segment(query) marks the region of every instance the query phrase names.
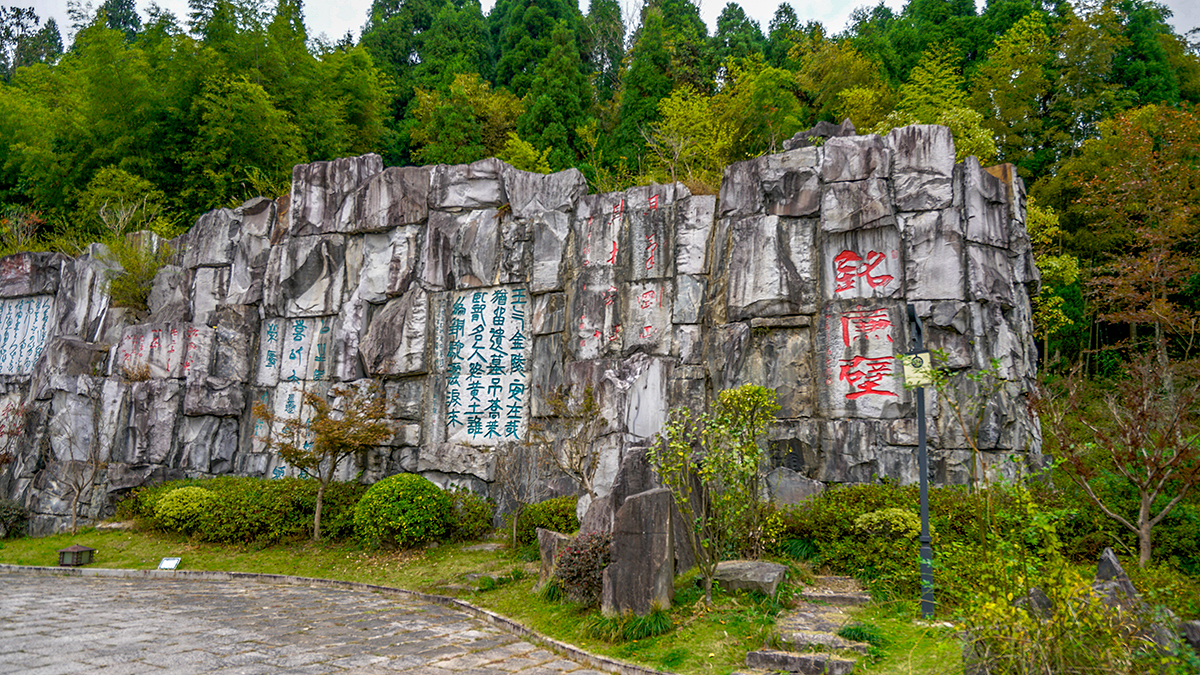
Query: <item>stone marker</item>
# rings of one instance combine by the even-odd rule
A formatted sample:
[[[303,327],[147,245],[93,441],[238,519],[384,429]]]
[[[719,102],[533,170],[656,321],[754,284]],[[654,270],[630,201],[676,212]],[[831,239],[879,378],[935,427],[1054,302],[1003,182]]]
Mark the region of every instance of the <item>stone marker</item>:
[[[668,609],[673,599],[674,561],[672,502],[670,491],[663,487],[629,496],[615,514],[612,535],[611,562],[603,573],[602,612],[608,616],[626,614],[645,615],[655,608]]]

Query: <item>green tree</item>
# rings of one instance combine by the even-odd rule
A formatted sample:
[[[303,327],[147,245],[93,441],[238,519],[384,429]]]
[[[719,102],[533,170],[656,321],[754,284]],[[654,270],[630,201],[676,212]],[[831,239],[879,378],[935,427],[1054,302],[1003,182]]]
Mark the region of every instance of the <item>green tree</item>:
[[[424,163],[469,163],[486,157],[500,155],[508,141],[510,132],[515,130],[516,121],[523,111],[520,100],[504,89],[493,90],[477,73],[457,75],[446,94],[418,89],[413,117],[416,123],[412,132],[415,159]]]
[[[991,133],[983,124],[983,116],[968,107],[963,76],[957,67],[958,57],[946,49],[932,49],[924,54],[908,80],[900,87],[899,98],[895,111],[887,116],[872,132],[882,134],[893,128],[914,124],[941,124],[950,128],[954,136],[957,161],[975,155],[986,165],[996,156],[996,145]]]
[[[1143,568],[1151,561],[1153,529],[1200,484],[1200,383],[1193,382],[1181,387],[1174,376],[1175,363],[1165,369],[1150,355],[1144,355],[1127,364],[1125,375],[1105,398],[1109,415],[1102,426],[1093,423],[1094,416],[1079,412],[1086,406],[1082,384],[1077,372],[1056,391],[1042,391],[1039,403],[1039,416],[1050,433],[1046,436],[1057,446],[1049,449],[1065,461],[1061,465],[1072,480],[1104,514],[1135,534],[1138,538],[1139,566]],[[1089,481],[1102,470],[1115,473],[1133,486],[1138,496],[1137,514],[1122,512],[1094,490]],[[1081,422],[1090,432],[1088,442],[1079,442],[1072,426]]]
[[[867,115],[861,103],[857,106],[858,119],[851,118],[857,128],[870,129],[890,110],[895,98],[879,65],[854,48],[848,40],[828,40],[818,25],[797,42],[791,53],[791,61],[797,64],[796,79],[804,103],[808,109],[811,122],[821,119],[838,122],[847,117],[844,92],[850,89],[871,93],[872,107],[878,111]],[[860,96],[863,94],[849,94],[846,96]]]
[[[622,157],[632,160],[641,156],[644,150],[643,132],[653,120],[656,114],[658,102],[670,94],[673,88],[673,82],[670,75],[671,57],[667,47],[667,31],[660,11],[651,8],[646,11],[634,45],[630,52],[628,69],[623,80],[617,126],[608,139],[608,156],[614,159]]]
[[[730,63],[729,76],[725,87],[717,96],[715,113],[720,123],[712,126],[720,129],[723,140],[718,146],[722,154],[713,157],[716,163],[708,165],[719,176],[725,163],[781,150],[783,141],[808,126],[809,119],[804,114],[797,92],[799,88],[796,79],[790,71],[765,65],[760,54],[747,59]]]
[[[97,17],[102,17],[106,27],[124,34],[127,40],[132,40],[141,30],[142,25],[133,0],[106,0],[99,7],[97,11]]]
[[[1079,201],[1093,227],[1111,232],[1120,244],[1109,249],[1108,263],[1091,281],[1103,320],[1152,327],[1152,342],[1160,368],[1167,371],[1171,339],[1178,339],[1186,358],[1200,328],[1200,307],[1187,300],[1188,285],[1200,270],[1194,244],[1200,239],[1200,106],[1173,108],[1151,105],[1129,111],[1101,124],[1101,137],[1085,144],[1078,163],[1068,165],[1069,180],[1079,189]]]
[[[1172,12],[1160,4],[1147,0],[1119,0],[1113,4],[1121,19],[1125,44],[1115,54],[1113,66],[1113,80],[1122,87],[1122,96],[1133,106],[1155,103],[1174,104],[1180,100],[1180,81],[1168,55],[1168,49],[1172,46],[1168,38],[1174,34],[1167,21]]]
[[[720,68],[731,58],[743,59],[756,55],[762,56],[766,47],[766,41],[758,24],[747,16],[741,6],[730,1],[722,10],[717,19],[716,30],[710,41],[710,60]]]
[[[737,546],[738,540],[754,532],[759,514],[758,476],[767,427],[779,409],[775,391],[754,385],[744,385],[738,388],[719,392],[712,413],[694,414],[686,408],[672,409],[664,429],[646,455],[661,484],[670,490],[684,522],[689,544],[696,558],[699,571],[704,580],[706,603],[711,604],[712,584],[717,565]]]
[[[1081,273],[1079,261],[1075,256],[1062,252],[1060,240],[1064,233],[1059,226],[1059,219],[1053,208],[1040,206],[1032,196],[1027,203],[1026,225],[1033,249],[1037,266],[1041,274],[1042,283],[1039,294],[1034,300],[1034,335],[1043,341],[1042,353],[1045,364],[1050,363],[1049,348],[1051,336],[1071,326],[1073,322],[1065,310],[1066,301],[1060,292],[1078,281]]]
[[[295,164],[305,162],[301,134],[287,114],[274,106],[264,88],[243,78],[222,77],[208,80],[203,93],[194,104],[201,122],[191,147],[184,159],[187,176],[184,197],[194,208],[206,208],[243,197],[240,186],[255,170],[272,182],[286,180]]]
[[[713,98],[697,92],[688,85],[683,85],[658,103],[658,120],[651,125],[647,140],[652,167],[660,172],[656,178],[674,183],[680,179],[692,186],[699,185],[712,193],[719,184],[721,174],[733,144],[733,125],[721,120],[714,109]]]
[[[392,435],[386,400],[379,384],[372,382],[367,386],[335,385],[330,391],[333,401],[313,392],[303,392],[303,404],[313,411],[311,418],[304,420],[297,418],[280,419],[262,402],[254,406],[254,414],[276,429],[263,438],[286,462],[316,477],[319,482],[314,515],[313,540],[320,541],[322,504],[325,491],[334,478],[340,462],[380,444]]]
[[[1045,15],[1039,12],[1031,12],[1025,16],[999,39],[988,53],[987,59],[977,72],[972,84],[970,102],[972,108],[984,114],[984,124],[994,135],[1001,160],[1016,164],[1024,176],[1036,176],[1042,173],[1053,158],[1051,148],[1047,147],[1045,114],[1052,83],[1048,72],[1053,58],[1051,37]]]
[[[773,67],[780,68],[789,67],[789,54],[793,46],[798,40],[801,28],[800,22],[792,6],[786,2],[781,2],[777,8],[769,24],[765,52],[767,63]]]
[[[622,19],[620,3],[616,0],[590,0],[588,14],[584,22],[587,52],[587,64],[595,75],[594,86],[597,99],[602,102],[610,101],[618,89],[622,61],[625,51],[625,26]]]
[[[543,62],[539,65],[524,101],[525,112],[517,119],[517,130],[521,137],[536,147],[548,150],[550,165],[557,171],[574,165],[583,150],[575,129],[586,121],[585,111],[589,106],[592,98],[590,85],[583,71],[575,39],[564,23],[560,23],[553,33],[554,46]]]
[[[565,28],[571,39],[577,63],[583,60],[584,53],[578,38],[582,18],[575,0],[499,0],[488,17],[489,26],[493,41],[493,54],[495,65],[493,82],[499,87],[505,87],[518,97],[524,97],[534,84],[537,66],[550,57],[552,51],[564,48],[554,34],[561,28]]]

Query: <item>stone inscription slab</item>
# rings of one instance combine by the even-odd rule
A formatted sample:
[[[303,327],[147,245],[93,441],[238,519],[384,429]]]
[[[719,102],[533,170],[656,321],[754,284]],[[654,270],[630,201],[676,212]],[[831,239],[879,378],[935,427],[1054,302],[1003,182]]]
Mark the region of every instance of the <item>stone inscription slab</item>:
[[[281,382],[314,381],[324,381],[329,379],[329,365],[332,360],[333,317],[311,318],[272,318],[264,321],[261,330],[259,355],[255,383],[261,386],[274,386]]]
[[[53,296],[34,296],[22,298],[0,300],[0,374],[27,374],[31,372],[49,337],[48,329],[54,301]]]
[[[904,335],[900,310],[894,305],[873,303],[827,309],[823,321],[823,339],[825,350],[825,377],[828,414],[840,417],[894,417],[900,403],[906,399],[902,375],[902,366],[895,356],[903,351]]]
[[[445,417],[447,441],[451,443],[489,446],[522,440],[527,424],[527,390],[531,335],[529,318],[529,297],[526,288],[496,287],[452,294],[447,332]]]

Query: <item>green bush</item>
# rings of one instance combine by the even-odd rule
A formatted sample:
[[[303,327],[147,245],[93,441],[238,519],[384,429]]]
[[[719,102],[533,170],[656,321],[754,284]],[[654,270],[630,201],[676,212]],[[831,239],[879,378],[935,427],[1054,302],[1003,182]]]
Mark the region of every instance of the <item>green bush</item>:
[[[212,510],[216,501],[216,496],[211,492],[201,487],[191,486],[178,488],[167,493],[155,504],[155,519],[163,529],[189,534],[199,527],[205,514]]]
[[[969,637],[963,660],[974,663],[979,672],[1006,673],[1193,673],[1187,647],[1177,643],[1169,651],[1162,651],[1147,637],[1154,636],[1153,615],[1117,609],[1095,599],[1091,577],[1064,566],[1051,566],[1036,582],[1056,610],[1041,614],[1029,611],[1023,603],[1013,602],[1011,593],[993,593],[987,590],[993,584],[1004,585],[1003,579],[982,577],[979,597],[965,614],[964,633]]]
[[[28,511],[17,501],[6,499],[0,499],[0,538],[17,538],[22,537],[26,534],[28,521]]]
[[[581,535],[563,547],[556,558],[554,575],[561,583],[562,588],[571,600],[590,606],[595,605],[599,602],[602,586],[603,572],[610,562],[611,535],[604,533],[588,533]]]
[[[880,536],[891,539],[911,539],[919,537],[921,530],[921,522],[919,516],[907,510],[893,507],[870,512],[857,517],[854,522],[855,529],[858,533],[869,536]]]
[[[810,561],[815,559],[834,573],[852,575],[868,583],[876,594],[915,597],[919,588],[919,517],[911,511],[919,504],[918,487],[889,484],[863,484],[835,488],[806,503],[783,512],[785,524],[784,541],[804,542],[803,552]],[[990,557],[983,553],[1004,548],[1033,570],[1039,564],[1038,559],[1058,550],[1054,527],[1061,514],[1057,510],[1042,508],[1024,486],[996,485],[970,493],[965,487],[941,487],[930,491],[930,528],[934,546],[940,602],[954,606],[972,592]]]
[[[110,263],[120,264],[121,270],[109,273],[109,293],[112,305],[116,307],[126,307],[138,310],[146,310],[148,298],[158,271],[172,259],[174,252],[169,244],[163,243],[156,250],[139,240],[130,240],[123,237],[119,237],[108,243],[110,254],[105,260]]]
[[[516,537],[519,544],[530,544],[537,540],[536,529],[541,528],[565,534],[571,534],[578,530],[579,522],[575,514],[578,498],[574,496],[565,496],[547,500],[526,506],[519,514],[516,525]]]
[[[584,621],[583,632],[591,637],[613,643],[627,642],[641,640],[665,634],[671,631],[674,626],[667,610],[655,607],[648,615],[640,616],[630,614],[610,617],[597,614]]]
[[[1034,493],[1044,508],[1060,510],[1064,515],[1059,530],[1063,554],[1076,563],[1094,563],[1104,548],[1111,547],[1115,550],[1137,550],[1137,538],[1134,533],[1107,516],[1079,489],[1063,476],[1056,476],[1053,484],[1038,486]],[[1200,494],[1194,492],[1176,506],[1152,531],[1152,560],[1171,565],[1194,576],[1200,576]],[[1139,507],[1139,497],[1135,488],[1120,476],[1105,472],[1089,481],[1089,485],[1101,500],[1118,513],[1135,515]],[[1176,494],[1166,490],[1154,504],[1152,510],[1156,513]],[[1056,489],[1054,483],[1063,487]]]
[[[457,487],[447,492],[450,498],[452,518],[448,524],[447,539],[453,541],[471,541],[485,538],[492,530],[495,507],[493,502],[469,490]]]
[[[211,492],[216,498],[210,509],[203,514],[193,536],[201,541],[219,543],[270,543],[310,537],[318,483],[311,479],[288,478],[273,480],[249,477],[222,476],[210,479],[188,479],[135,489],[117,505],[117,517],[137,520],[166,529],[155,517],[156,504],[168,493],[182,487],[197,486]],[[345,539],[353,536],[353,511],[367,487],[357,483],[335,483],[327,487],[324,497],[322,520],[323,536],[332,539]]]
[[[375,546],[386,544],[407,548],[437,539],[445,534],[452,507],[449,495],[422,476],[404,473],[388,477],[372,485],[363,496],[355,510],[354,522],[356,535],[366,545]]]

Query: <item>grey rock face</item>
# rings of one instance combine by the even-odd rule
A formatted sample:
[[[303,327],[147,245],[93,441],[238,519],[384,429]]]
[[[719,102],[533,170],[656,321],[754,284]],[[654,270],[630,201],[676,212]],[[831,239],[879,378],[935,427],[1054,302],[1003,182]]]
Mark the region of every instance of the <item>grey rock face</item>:
[[[433,168],[430,192],[430,208],[453,210],[468,210],[498,207],[508,201],[502,178],[502,173],[505,165],[498,160],[489,158],[461,167],[454,167],[439,165]]]
[[[354,158],[348,158],[295,166],[292,175],[292,186],[289,209],[290,233],[294,236],[331,233],[337,230],[338,214],[347,198],[356,191],[362,183],[383,170],[382,159],[377,155],[369,154]]]
[[[61,267],[69,259],[62,254],[50,252],[33,252],[31,253],[19,253],[0,259],[0,298],[5,298],[49,294],[55,295],[59,288]]]
[[[767,474],[765,478],[765,490],[767,498],[779,506],[802,504],[825,492],[825,484],[820,482],[803,477],[794,471],[785,467],[778,467]]]
[[[368,373],[375,375],[407,375],[425,372],[427,367],[426,356],[426,328],[428,316],[428,303],[427,294],[417,287],[403,296],[387,303],[372,316],[370,324],[361,346],[361,351]]]
[[[540,563],[538,585],[543,584],[552,577],[559,552],[573,539],[566,535],[542,528],[536,529],[539,551]]]
[[[856,134],[856,129],[849,119],[845,119],[839,126],[827,121],[821,120],[813,127],[807,130],[798,132],[790,139],[784,141],[785,150],[808,147],[814,144],[819,140],[842,136],[852,136]]]
[[[610,616],[631,613],[638,615],[648,614],[654,607],[668,608],[673,600],[674,554],[671,495],[668,490],[660,488],[630,496],[616,511],[613,524],[612,561],[604,570],[601,606],[603,613]]]
[[[346,245],[343,235],[320,236],[291,238],[272,248],[265,279],[264,304],[270,315],[288,317],[305,317],[337,314],[340,308],[345,284],[345,261]]]
[[[428,201],[431,173],[427,167],[391,167],[376,174],[364,182],[351,194],[347,196],[336,216],[336,231],[345,233],[366,232],[380,232],[424,221],[428,215]]]
[[[235,245],[241,235],[241,219],[235,211],[230,209],[217,209],[201,216],[185,236],[185,243],[183,257],[183,267],[190,269],[202,266],[223,266],[232,264]]]
[[[0,472],[0,491],[25,500],[46,486],[39,519],[52,529],[61,519],[53,487],[62,481],[39,461],[38,447],[71,457],[70,443],[87,437],[109,457],[110,494],[167,477],[232,473],[269,477],[292,473],[263,442],[272,431],[251,412],[257,401],[288,419],[311,415],[303,393],[327,395],[332,383],[377,379],[388,393],[391,435],[359,465],[347,463],[342,475],[372,481],[397,471],[421,472],[442,485],[466,485],[507,501],[579,490],[564,474],[539,470],[531,449],[519,452],[531,424],[566,430],[546,401],[555,392],[594,391],[604,422],[594,442],[593,503],[579,506],[597,528],[607,530],[629,496],[656,487],[644,456],[674,406],[704,410],[721,390],[751,382],[776,389],[782,411],[769,432],[772,462],[797,473],[774,473],[776,499],[815,486],[802,481],[916,480],[914,409],[894,357],[912,349],[905,304],[912,302],[925,323],[926,345],[946,350],[951,369],[977,369],[998,358],[1004,383],[987,406],[977,439],[986,471],[1011,478],[1042,461],[1039,430],[1024,401],[1037,376],[1030,299],[1040,284],[1025,228],[1024,185],[1011,166],[981,168],[975,160],[954,164],[954,139],[942,127],[908,127],[878,136],[849,136],[831,124],[801,135],[791,149],[728,166],[719,196],[693,195],[682,185],[651,185],[591,196],[579,171],[531,175],[492,159],[465,166],[384,168],[374,155],[297,166],[290,195],[278,202],[261,198],[202,216],[155,280],[148,313],[112,307],[105,287],[113,264],[97,244],[77,260],[51,254],[23,254],[0,261],[0,392],[40,410],[17,459]],[[942,482],[966,482],[973,456],[948,404],[929,393],[931,476]],[[501,489],[495,457],[516,454],[527,468]],[[134,244],[155,247],[167,243],[149,234],[133,236]],[[690,566],[684,547],[676,546],[679,566]],[[817,135],[829,139],[819,146],[799,147]],[[87,425],[89,433],[50,430]]]

